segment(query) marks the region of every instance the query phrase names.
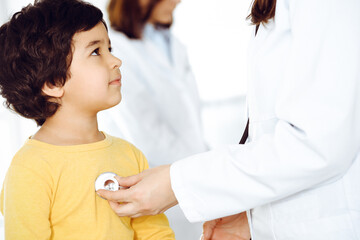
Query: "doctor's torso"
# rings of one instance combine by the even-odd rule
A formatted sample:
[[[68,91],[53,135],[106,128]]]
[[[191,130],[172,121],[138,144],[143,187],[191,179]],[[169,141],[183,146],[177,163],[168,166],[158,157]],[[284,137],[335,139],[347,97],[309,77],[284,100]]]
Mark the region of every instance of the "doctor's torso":
[[[360,124],[360,87],[359,83],[360,49],[360,28],[354,27],[354,22],[360,22],[360,2],[356,0],[337,1],[317,0],[277,0],[275,18],[260,27],[249,48],[249,77],[247,103],[249,123],[249,138],[247,144],[223,146],[205,153],[186,158],[172,164],[170,172],[172,187],[180,206],[190,221],[203,221],[236,214],[247,210],[253,240],[319,240],[360,239]]]
[[[342,83],[333,81],[329,78],[329,83],[321,86],[316,79],[331,74],[337,74],[334,69],[341,68],[342,63],[335,65],[333,69],[328,68],[326,74],[321,73],[321,65],[331,65],[331,61],[337,62],[330,54],[326,57],[325,49],[327,44],[331,44],[331,40],[327,39],[330,43],[325,42],[317,44],[323,39],[316,39],[316,34],[313,34],[310,28],[307,36],[296,35],[302,31],[296,15],[303,11],[302,6],[295,1],[277,0],[275,19],[265,25],[261,25],[249,48],[249,67],[248,114],[250,119],[249,142],[255,142],[266,135],[274,135],[281,137],[276,131],[278,121],[293,101],[296,112],[287,111],[287,117],[303,124],[299,119],[313,117],[315,122],[318,115],[322,112],[324,116],[329,115],[329,122],[340,117],[335,114],[331,115],[325,106],[336,107],[337,102],[324,104],[322,108],[317,108],[324,101],[322,97]],[[304,239],[360,239],[360,220],[359,216],[360,204],[356,202],[360,199],[359,186],[360,160],[359,154],[344,175],[333,178],[323,183],[280,200],[252,209],[249,213],[249,221],[253,228],[253,239],[271,239],[275,240]],[[317,18],[335,17],[330,13],[316,13],[309,11],[307,15],[303,15],[303,24],[319,21]],[[311,88],[318,88],[318,96],[313,94]],[[302,155],[301,148],[292,154]],[[324,31],[332,31],[327,25]],[[298,60],[294,60],[294,54],[298,55]],[[297,103],[298,99],[302,99],[303,103]],[[298,97],[297,94],[303,94],[305,97]],[[325,131],[327,122],[323,121]],[[348,101],[357,102],[356,98]],[[308,104],[309,98],[313,103]],[[339,40],[340,45],[345,44]],[[307,4],[313,4],[310,0]],[[310,22],[307,18],[313,18]],[[326,38],[332,38],[331,34]],[[335,136],[332,142],[336,142]],[[325,144],[319,147],[325,148]],[[313,45],[318,47],[312,49]],[[329,24],[333,23],[329,19]],[[299,44],[300,40],[304,44]],[[347,97],[343,93],[342,97]],[[340,101],[345,102],[349,100]]]

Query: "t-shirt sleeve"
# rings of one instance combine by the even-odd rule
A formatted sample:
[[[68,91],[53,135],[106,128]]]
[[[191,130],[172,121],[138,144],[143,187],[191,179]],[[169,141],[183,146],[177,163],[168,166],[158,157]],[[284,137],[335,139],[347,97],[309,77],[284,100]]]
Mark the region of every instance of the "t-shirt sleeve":
[[[1,196],[1,208],[4,216],[5,226],[5,239],[18,240],[22,239],[31,240],[45,240],[50,239],[51,233],[49,217],[50,213],[50,203],[51,189],[46,178],[35,171],[27,167],[16,165],[11,165],[4,182],[3,192]]]
[[[134,155],[138,164],[139,173],[149,168],[149,165],[147,160],[143,153],[137,148],[134,145],[130,144],[131,147],[134,153]]]
[[[165,214],[160,214],[153,216],[145,216],[137,218],[133,218],[131,222],[133,229],[135,233],[135,240],[174,240],[175,236],[173,230],[170,228],[168,220]],[[139,168],[139,173],[149,168],[149,166],[146,158],[142,152],[136,148],[137,147],[132,146],[134,150],[138,162]]]
[[[4,216],[4,185],[3,185],[1,190],[0,197],[0,211],[3,216]]]
[[[165,214],[158,214],[160,215],[150,216],[145,216],[137,218],[133,218],[131,223],[135,233],[135,240],[175,240],[175,236],[173,230],[170,228],[169,223]]]

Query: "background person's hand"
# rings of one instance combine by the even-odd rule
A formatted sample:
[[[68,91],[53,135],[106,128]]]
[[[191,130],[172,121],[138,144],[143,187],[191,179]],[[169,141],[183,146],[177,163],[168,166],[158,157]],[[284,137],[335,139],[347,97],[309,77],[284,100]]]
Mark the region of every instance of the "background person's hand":
[[[247,219],[246,212],[243,212],[238,214],[209,221],[205,222],[203,226],[203,240],[248,240],[251,238],[250,231]]]
[[[105,190],[98,190],[97,193],[102,197],[108,200],[111,207],[118,216],[138,217],[146,215],[154,215],[162,213],[171,207],[176,205],[177,201],[171,187],[170,176],[170,165],[166,165],[146,170],[139,174],[127,177],[116,177],[120,186],[125,187],[125,189],[121,189],[113,192]]]

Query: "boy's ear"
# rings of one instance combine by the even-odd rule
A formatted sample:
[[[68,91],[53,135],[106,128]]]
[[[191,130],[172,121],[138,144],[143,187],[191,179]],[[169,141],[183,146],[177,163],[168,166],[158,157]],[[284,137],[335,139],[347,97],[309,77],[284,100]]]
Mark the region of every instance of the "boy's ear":
[[[42,92],[51,97],[57,98],[61,98],[64,94],[64,90],[63,86],[56,86],[49,83],[45,83],[42,88]]]

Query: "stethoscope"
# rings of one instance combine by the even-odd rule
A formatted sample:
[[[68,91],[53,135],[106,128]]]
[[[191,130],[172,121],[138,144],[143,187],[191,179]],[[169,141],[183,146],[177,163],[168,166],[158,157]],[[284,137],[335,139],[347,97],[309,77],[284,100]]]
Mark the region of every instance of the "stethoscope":
[[[105,172],[101,174],[100,174],[95,181],[95,191],[97,191],[101,189],[103,189],[111,191],[116,191],[122,188],[119,184],[115,177],[118,175],[112,172]]]

